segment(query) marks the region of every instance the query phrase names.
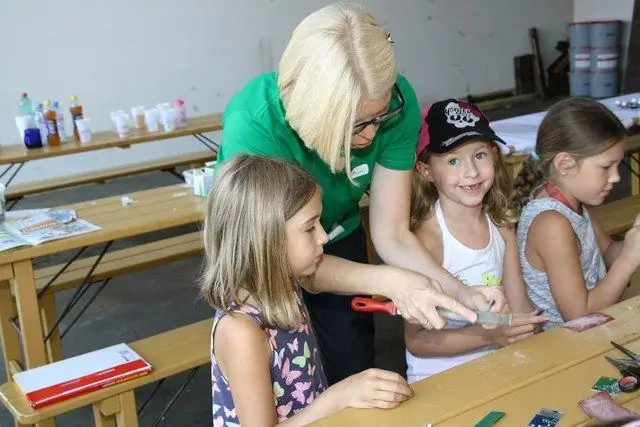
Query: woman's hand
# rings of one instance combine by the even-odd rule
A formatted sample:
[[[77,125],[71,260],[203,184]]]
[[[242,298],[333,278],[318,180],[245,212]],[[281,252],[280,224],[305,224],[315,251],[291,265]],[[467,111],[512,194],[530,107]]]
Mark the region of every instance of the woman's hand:
[[[501,286],[465,286],[465,289],[461,289],[456,296],[456,299],[465,305],[477,311],[490,311],[498,313],[504,313],[509,311],[509,308],[505,294]]]
[[[385,295],[393,301],[401,314],[409,323],[419,324],[428,329],[441,329],[446,325],[446,321],[437,311],[438,306],[460,314],[472,322],[477,321],[477,314],[472,310],[453,298],[443,293],[440,286],[421,274],[408,270],[396,269],[393,278],[389,279],[393,281],[389,295]]]

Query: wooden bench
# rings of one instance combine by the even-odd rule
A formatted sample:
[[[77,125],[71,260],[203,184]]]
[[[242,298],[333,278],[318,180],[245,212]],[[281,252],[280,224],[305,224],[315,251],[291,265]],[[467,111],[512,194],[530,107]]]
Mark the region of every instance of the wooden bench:
[[[210,339],[212,320],[208,319],[140,340],[128,345],[152,365],[153,369],[151,374],[105,388],[61,402],[37,409],[32,409],[24,395],[13,381],[0,385],[0,399],[18,423],[25,425],[34,424],[88,405],[92,405],[95,422],[97,427],[138,427],[138,422],[134,391],[143,386],[210,363]]]
[[[128,248],[106,253],[87,281],[89,285],[119,276],[188,258],[201,254],[204,248],[201,231],[186,234]],[[46,286],[62,268],[64,264],[39,269],[34,272],[36,280],[36,288],[38,292],[43,291],[39,301],[41,310],[42,321],[47,331],[56,324],[58,317],[54,296],[55,293],[82,285],[95,262],[98,256],[92,256],[74,261],[50,286]],[[48,358],[50,362],[58,360],[62,357],[62,348],[60,332],[56,326],[47,345]]]
[[[208,149],[199,151],[192,153],[184,154],[166,158],[122,166],[79,174],[68,175],[60,178],[8,186],[5,195],[7,200],[18,200],[26,196],[62,189],[94,183],[104,183],[109,180],[140,174],[157,171],[174,171],[176,167],[189,166],[199,166],[215,158],[215,153]]]
[[[614,235],[623,233],[631,228],[637,215],[640,214],[640,196],[631,196],[591,208],[591,211],[593,215],[604,229],[608,235]]]

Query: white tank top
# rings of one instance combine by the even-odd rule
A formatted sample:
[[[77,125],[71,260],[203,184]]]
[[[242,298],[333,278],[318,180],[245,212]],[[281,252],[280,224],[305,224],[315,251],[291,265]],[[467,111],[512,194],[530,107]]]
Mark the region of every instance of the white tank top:
[[[443,246],[443,267],[467,286],[495,286],[501,283],[503,271],[503,262],[505,250],[505,243],[498,229],[488,216],[486,216],[489,227],[489,243],[484,249],[471,249],[460,242],[452,235],[447,227],[439,200],[435,204],[436,219],[441,230]],[[414,356],[406,349],[407,375],[408,382],[414,382],[436,374],[489,353],[499,346],[488,346],[468,353],[443,357],[428,357],[422,358]],[[462,322],[448,321],[447,329],[461,328],[467,324]]]

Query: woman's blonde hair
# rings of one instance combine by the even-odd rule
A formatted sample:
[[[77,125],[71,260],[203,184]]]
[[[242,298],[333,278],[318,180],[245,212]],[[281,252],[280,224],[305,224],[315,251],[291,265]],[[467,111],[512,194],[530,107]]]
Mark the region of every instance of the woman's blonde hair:
[[[494,223],[501,227],[509,227],[517,222],[517,217],[514,212],[509,206],[509,197],[511,190],[511,179],[498,146],[494,141],[488,142],[491,146],[494,168],[494,180],[492,185],[483,200],[484,209]],[[427,219],[433,214],[433,209],[438,198],[438,191],[435,185],[423,177],[416,165],[413,171],[410,219],[410,228],[414,231]],[[425,149],[418,158],[418,162],[427,163],[431,154]]]
[[[336,3],[327,6],[309,15],[296,27],[279,63],[278,83],[288,123],[297,133],[308,148],[315,150],[320,158],[328,165],[333,173],[345,170],[350,179],[349,161],[354,126],[359,108],[368,100],[379,99],[390,94],[396,79],[395,53],[387,31],[374,17],[371,13],[356,3]]]
[[[235,156],[217,172],[215,183],[206,201],[204,228],[205,266],[200,282],[200,294],[215,310],[226,310],[232,302],[242,303],[241,291],[250,295],[256,300],[267,324],[285,328],[294,328],[303,321],[293,283],[300,278],[294,278],[288,260],[285,222],[292,217],[309,202],[318,189],[311,175],[294,165],[284,161],[255,156]]]
[[[600,102],[592,99],[577,97],[572,97],[558,102],[551,107],[543,119],[538,129],[534,154],[527,158],[514,181],[511,203],[512,207],[518,214],[530,199],[534,190],[554,175],[553,162],[556,155],[562,152],[568,153],[578,162],[585,158],[597,155],[607,150],[616,144],[626,140],[626,128],[611,110]]]

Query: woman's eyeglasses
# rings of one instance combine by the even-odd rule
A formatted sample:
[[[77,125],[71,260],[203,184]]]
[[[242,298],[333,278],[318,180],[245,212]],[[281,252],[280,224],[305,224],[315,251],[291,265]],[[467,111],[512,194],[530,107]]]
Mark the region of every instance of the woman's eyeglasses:
[[[353,134],[358,134],[366,128],[371,125],[378,125],[398,115],[403,109],[405,101],[399,88],[397,84],[394,84],[393,91],[399,101],[399,105],[391,110],[371,118],[364,121],[357,122],[354,126],[353,130]]]

